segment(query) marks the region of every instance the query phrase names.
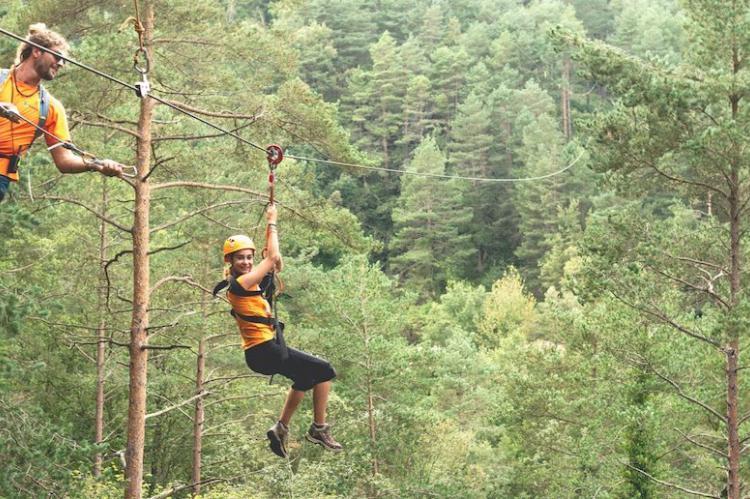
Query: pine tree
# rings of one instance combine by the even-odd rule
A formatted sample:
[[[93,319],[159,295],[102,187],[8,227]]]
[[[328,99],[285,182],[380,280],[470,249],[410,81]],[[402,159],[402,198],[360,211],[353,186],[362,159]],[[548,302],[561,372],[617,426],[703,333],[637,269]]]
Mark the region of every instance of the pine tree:
[[[390,262],[391,270],[398,275],[402,281],[408,281],[429,296],[436,296],[443,290],[449,278],[459,278],[468,261],[473,258],[475,251],[472,247],[466,229],[471,220],[471,208],[463,206],[461,196],[463,188],[454,182],[434,178],[403,175],[401,191],[393,216],[395,234],[391,246],[394,255]],[[422,173],[444,174],[446,161],[432,137],[427,137],[418,147],[406,171]]]
[[[374,115],[367,126],[368,132],[379,140],[379,150],[384,167],[389,168],[392,160],[391,156],[392,150],[400,124],[401,111],[403,99],[405,93],[403,69],[396,46],[395,41],[388,32],[385,32],[378,41],[369,49],[373,62],[372,73],[372,105],[374,109]]]

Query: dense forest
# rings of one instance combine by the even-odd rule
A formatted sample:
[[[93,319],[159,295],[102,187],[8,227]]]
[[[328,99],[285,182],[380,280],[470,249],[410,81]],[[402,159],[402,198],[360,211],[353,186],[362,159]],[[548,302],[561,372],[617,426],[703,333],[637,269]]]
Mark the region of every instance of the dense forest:
[[[133,65],[142,41],[152,92],[171,107],[70,63],[46,88],[65,104],[76,146],[140,168],[138,179],[116,179],[93,174],[60,175],[40,142],[21,165],[21,179],[0,207],[0,497],[202,497],[206,498],[347,497],[574,498],[741,497],[750,476],[750,402],[742,391],[750,312],[745,254],[750,187],[750,113],[745,105],[750,77],[750,3],[746,0],[212,0],[5,0],[0,6],[0,28],[24,36],[30,23],[44,22],[71,42],[71,57],[131,85],[142,78]],[[288,343],[329,359],[338,371],[328,413],[345,452],[330,454],[302,438],[312,413],[308,398],[293,421],[290,459],[281,459],[269,452],[264,430],[275,421],[289,383],[253,374],[246,366],[228,303],[209,294],[223,272],[221,245],[228,235],[243,232],[262,242],[269,170],[263,148],[279,143],[287,156],[275,170],[284,289],[278,300]],[[18,41],[0,35],[2,67],[11,66]],[[224,134],[180,110],[232,132]]]

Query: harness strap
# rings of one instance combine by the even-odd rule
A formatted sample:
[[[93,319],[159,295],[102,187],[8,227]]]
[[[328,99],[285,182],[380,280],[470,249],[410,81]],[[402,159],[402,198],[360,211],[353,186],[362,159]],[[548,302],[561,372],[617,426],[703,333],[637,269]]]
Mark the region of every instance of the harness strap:
[[[253,291],[247,290],[240,285],[234,277],[230,277],[227,279],[223,280],[216,284],[211,294],[215,297],[222,290],[228,287],[230,292],[238,296],[257,296],[263,294],[263,288]]]
[[[32,144],[43,132],[39,129],[44,129],[48,117],[49,111],[49,107],[50,99],[49,94],[46,90],[43,85],[39,84],[39,91],[40,101],[39,114],[38,127],[35,131],[34,137],[32,140]]]
[[[276,328],[277,321],[273,318],[264,317],[260,316],[249,316],[241,314],[232,309],[229,313],[234,317],[240,319],[247,322],[258,323],[268,325]]]

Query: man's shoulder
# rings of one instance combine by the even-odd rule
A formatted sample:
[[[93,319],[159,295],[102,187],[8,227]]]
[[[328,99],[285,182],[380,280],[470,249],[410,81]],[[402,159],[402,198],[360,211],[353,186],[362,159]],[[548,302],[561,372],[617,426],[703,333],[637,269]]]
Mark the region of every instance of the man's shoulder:
[[[48,89],[45,88],[46,93],[49,100],[49,105],[50,109],[56,112],[60,113],[64,113],[65,109],[61,101],[51,94]]]

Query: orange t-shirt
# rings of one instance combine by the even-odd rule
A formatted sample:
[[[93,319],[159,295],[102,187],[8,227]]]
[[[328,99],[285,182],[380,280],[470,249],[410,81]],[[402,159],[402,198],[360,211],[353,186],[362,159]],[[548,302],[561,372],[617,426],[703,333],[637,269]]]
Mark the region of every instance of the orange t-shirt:
[[[40,97],[38,87],[30,86],[20,82],[16,85],[12,70],[0,89],[0,102],[6,102],[14,104],[22,116],[33,123],[38,123],[40,110]],[[30,146],[36,131],[34,127],[25,122],[13,123],[9,120],[0,118],[0,153],[7,154],[16,154],[25,152]],[[44,128],[64,141],[70,141],[70,134],[64,108],[60,102],[50,95],[48,116]],[[19,177],[18,173],[8,173],[9,159],[0,157],[0,174],[9,177],[12,181],[17,181]],[[46,143],[50,146],[59,142],[51,137],[45,135]]]
[[[261,296],[238,296],[229,290],[226,295],[234,311],[245,316],[272,318],[270,304]],[[274,330],[270,325],[259,323],[245,321],[239,318],[235,318],[237,322],[243,342],[242,346],[243,350],[247,349],[270,340],[274,338]],[[251,291],[255,291],[260,290],[259,286],[255,285]]]

